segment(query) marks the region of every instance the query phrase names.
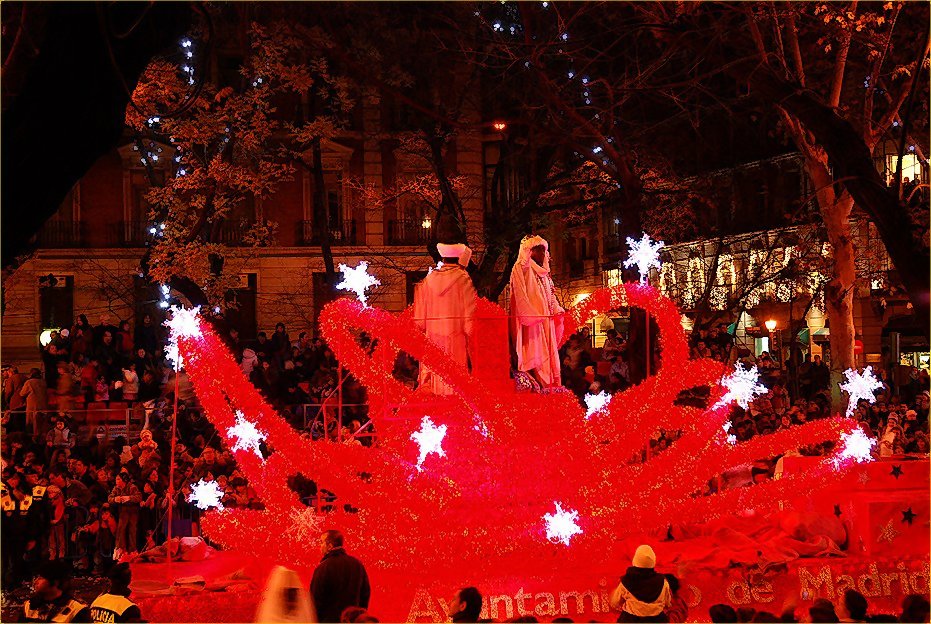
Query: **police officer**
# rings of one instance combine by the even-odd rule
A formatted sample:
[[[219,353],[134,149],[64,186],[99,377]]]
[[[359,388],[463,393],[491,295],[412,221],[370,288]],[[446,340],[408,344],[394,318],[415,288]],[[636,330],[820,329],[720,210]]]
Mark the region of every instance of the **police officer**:
[[[3,529],[0,533],[0,555],[2,555],[3,581],[5,587],[16,585],[25,580],[23,559],[26,551],[26,544],[23,538],[25,531],[25,518],[20,516],[20,501],[26,497],[22,476],[13,466],[8,466],[2,473],[3,480],[0,484],[0,511],[3,517]]]
[[[131,581],[131,570],[128,563],[120,563],[113,566],[108,574],[110,581],[110,589],[108,593],[102,594],[95,599],[91,605],[90,610],[92,622],[97,623],[108,623],[141,622],[141,612],[138,606],[128,599],[131,592],[129,588]]]
[[[33,585],[33,594],[24,604],[18,622],[50,622],[63,623],[92,621],[90,611],[85,604],[73,598],[70,589],[71,576],[68,564],[61,560],[53,560],[42,563]]]

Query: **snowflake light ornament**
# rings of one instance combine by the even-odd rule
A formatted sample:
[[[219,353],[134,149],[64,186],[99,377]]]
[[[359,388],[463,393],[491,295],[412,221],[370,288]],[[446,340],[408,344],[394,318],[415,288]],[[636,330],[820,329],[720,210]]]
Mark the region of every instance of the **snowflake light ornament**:
[[[646,283],[650,268],[654,267],[660,270],[661,264],[658,251],[664,246],[664,242],[660,241],[652,241],[648,235],[644,233],[642,238],[638,241],[627,236],[627,243],[629,250],[629,258],[622,264],[626,268],[636,265],[640,274],[640,283]]]
[[[586,419],[590,418],[592,415],[605,409],[609,403],[612,397],[612,394],[601,391],[597,395],[589,394],[585,395],[584,399],[586,406]]]
[[[445,452],[442,448],[442,443],[447,431],[447,425],[436,426],[429,416],[424,416],[421,423],[421,429],[411,434],[410,438],[420,446],[420,452],[417,467],[418,471],[422,471],[422,464],[429,454],[434,453],[441,457],[445,457]]]
[[[336,285],[337,290],[344,290],[354,292],[363,305],[367,306],[366,290],[374,286],[380,286],[381,284],[379,280],[367,272],[368,265],[367,261],[361,261],[354,269],[344,264],[339,264],[339,269],[343,276],[343,281]]]
[[[200,325],[200,306],[189,309],[178,306],[171,306],[171,316],[163,323],[169,330],[169,341],[165,351],[166,359],[173,363],[175,370],[178,371],[184,366],[178,348],[178,340],[183,337],[190,338],[198,338],[202,337]]]
[[[847,382],[839,384],[840,389],[848,393],[849,397],[846,413],[847,418],[851,416],[855,410],[859,401],[865,399],[871,404],[875,402],[874,392],[882,388],[883,384],[873,375],[871,366],[867,366],[861,375],[854,369],[848,369],[843,373]]]
[[[202,478],[199,482],[192,485],[192,491],[187,500],[202,510],[206,510],[214,507],[221,510],[224,508],[221,501],[224,493],[216,481],[204,481]]]
[[[746,410],[751,402],[756,396],[764,394],[769,391],[766,387],[758,383],[759,379],[758,369],[755,365],[747,370],[742,363],[738,362],[733,373],[727,375],[721,380],[721,384],[726,388],[726,393],[714,407],[718,408],[735,401],[742,408]]]
[[[835,469],[852,460],[857,463],[873,461],[872,451],[877,442],[865,434],[861,428],[858,427],[850,433],[841,433],[841,440],[843,447],[840,452],[831,459]]]
[[[546,525],[546,536],[548,540],[554,543],[562,543],[568,546],[572,537],[583,532],[581,528],[576,522],[579,516],[577,511],[568,509],[564,510],[559,502],[554,502],[556,509],[556,514],[546,513],[543,518]]]
[[[230,448],[234,452],[239,450],[248,451],[253,451],[259,458],[264,459],[260,447],[261,443],[267,438],[268,434],[258,429],[255,424],[248,420],[241,411],[236,411],[236,425],[227,429],[227,436],[236,439],[235,444]]]

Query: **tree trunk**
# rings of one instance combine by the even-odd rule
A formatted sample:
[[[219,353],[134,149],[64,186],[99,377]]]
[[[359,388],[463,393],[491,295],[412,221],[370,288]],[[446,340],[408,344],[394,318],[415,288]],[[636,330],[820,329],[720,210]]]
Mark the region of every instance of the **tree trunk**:
[[[854,348],[856,333],[854,322],[853,305],[856,286],[855,249],[852,240],[849,221],[854,199],[845,191],[838,194],[832,177],[827,167],[827,156],[822,150],[819,161],[816,157],[806,158],[808,172],[816,188],[816,196],[833,253],[832,274],[824,290],[825,307],[830,324],[830,385],[832,405],[835,411],[841,409],[842,398],[838,384],[843,380],[843,371],[855,367]]]

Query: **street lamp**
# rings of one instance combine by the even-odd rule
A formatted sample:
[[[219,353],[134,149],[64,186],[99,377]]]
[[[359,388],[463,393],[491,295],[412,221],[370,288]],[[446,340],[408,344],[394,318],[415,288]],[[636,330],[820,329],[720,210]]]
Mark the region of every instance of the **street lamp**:
[[[769,334],[769,346],[768,350],[772,356],[775,351],[775,345],[773,335],[773,333],[777,326],[776,320],[772,319],[765,321],[764,325],[767,329]]]
[[[507,127],[507,126],[506,122],[499,120],[493,122],[492,126],[496,131],[500,132],[504,131]]]
[[[421,224],[423,229],[428,229],[432,227],[432,221],[429,217],[425,217],[422,222]]]

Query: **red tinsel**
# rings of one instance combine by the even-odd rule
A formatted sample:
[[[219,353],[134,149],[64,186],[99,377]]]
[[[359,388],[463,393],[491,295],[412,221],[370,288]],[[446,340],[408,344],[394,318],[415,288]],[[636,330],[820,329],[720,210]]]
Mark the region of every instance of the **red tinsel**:
[[[186,369],[209,419],[223,436],[234,425],[236,409],[266,433],[270,454],[264,461],[251,451],[238,451],[235,458],[268,508],[263,511],[230,509],[205,513],[202,529],[215,542],[259,556],[311,567],[320,559],[316,544],[307,538],[322,528],[341,528],[367,564],[386,571],[417,570],[435,580],[479,579],[512,575],[531,578],[550,573],[554,566],[617,558],[619,538],[666,527],[671,522],[699,521],[752,508],[771,509],[779,500],[800,497],[829,484],[835,471],[827,460],[809,474],[704,497],[698,495],[707,481],[728,468],[832,439],[852,430],[855,423],[842,417],[818,421],[736,445],[728,445],[723,428],[728,408],[702,410],[673,404],[682,389],[711,385],[711,406],[724,394],[718,383],[726,370],[718,361],[690,359],[677,307],[648,285],[628,284],[598,291],[566,313],[566,326],[579,326],[598,315],[627,304],[648,310],[661,332],[662,367],[648,380],[614,397],[605,409],[586,420],[584,408],[570,392],[519,393],[510,379],[506,314],[499,306],[480,299],[476,312],[471,373],[456,365],[410,322],[410,311],[397,315],[342,298],[323,308],[320,319],[323,334],[339,360],[368,390],[371,417],[379,434],[379,444],[371,448],[302,439],[263,399],[245,378],[219,337],[203,322],[201,337],[180,339]],[[391,371],[399,350],[410,354],[434,371],[439,371],[458,394],[441,399],[412,391],[394,379]],[[317,518],[287,486],[287,478],[299,472],[338,496],[335,512]],[[555,503],[576,512],[582,533],[571,537],[569,545],[547,541],[544,515],[555,511]],[[419,447],[411,438],[425,416],[448,429],[441,444],[446,456],[430,454],[417,471]],[[642,464],[626,465],[633,452],[644,447],[656,429],[682,430],[682,436],[669,449]],[[355,339],[362,329],[379,342],[370,356]],[[359,512],[343,511],[347,503]]]

